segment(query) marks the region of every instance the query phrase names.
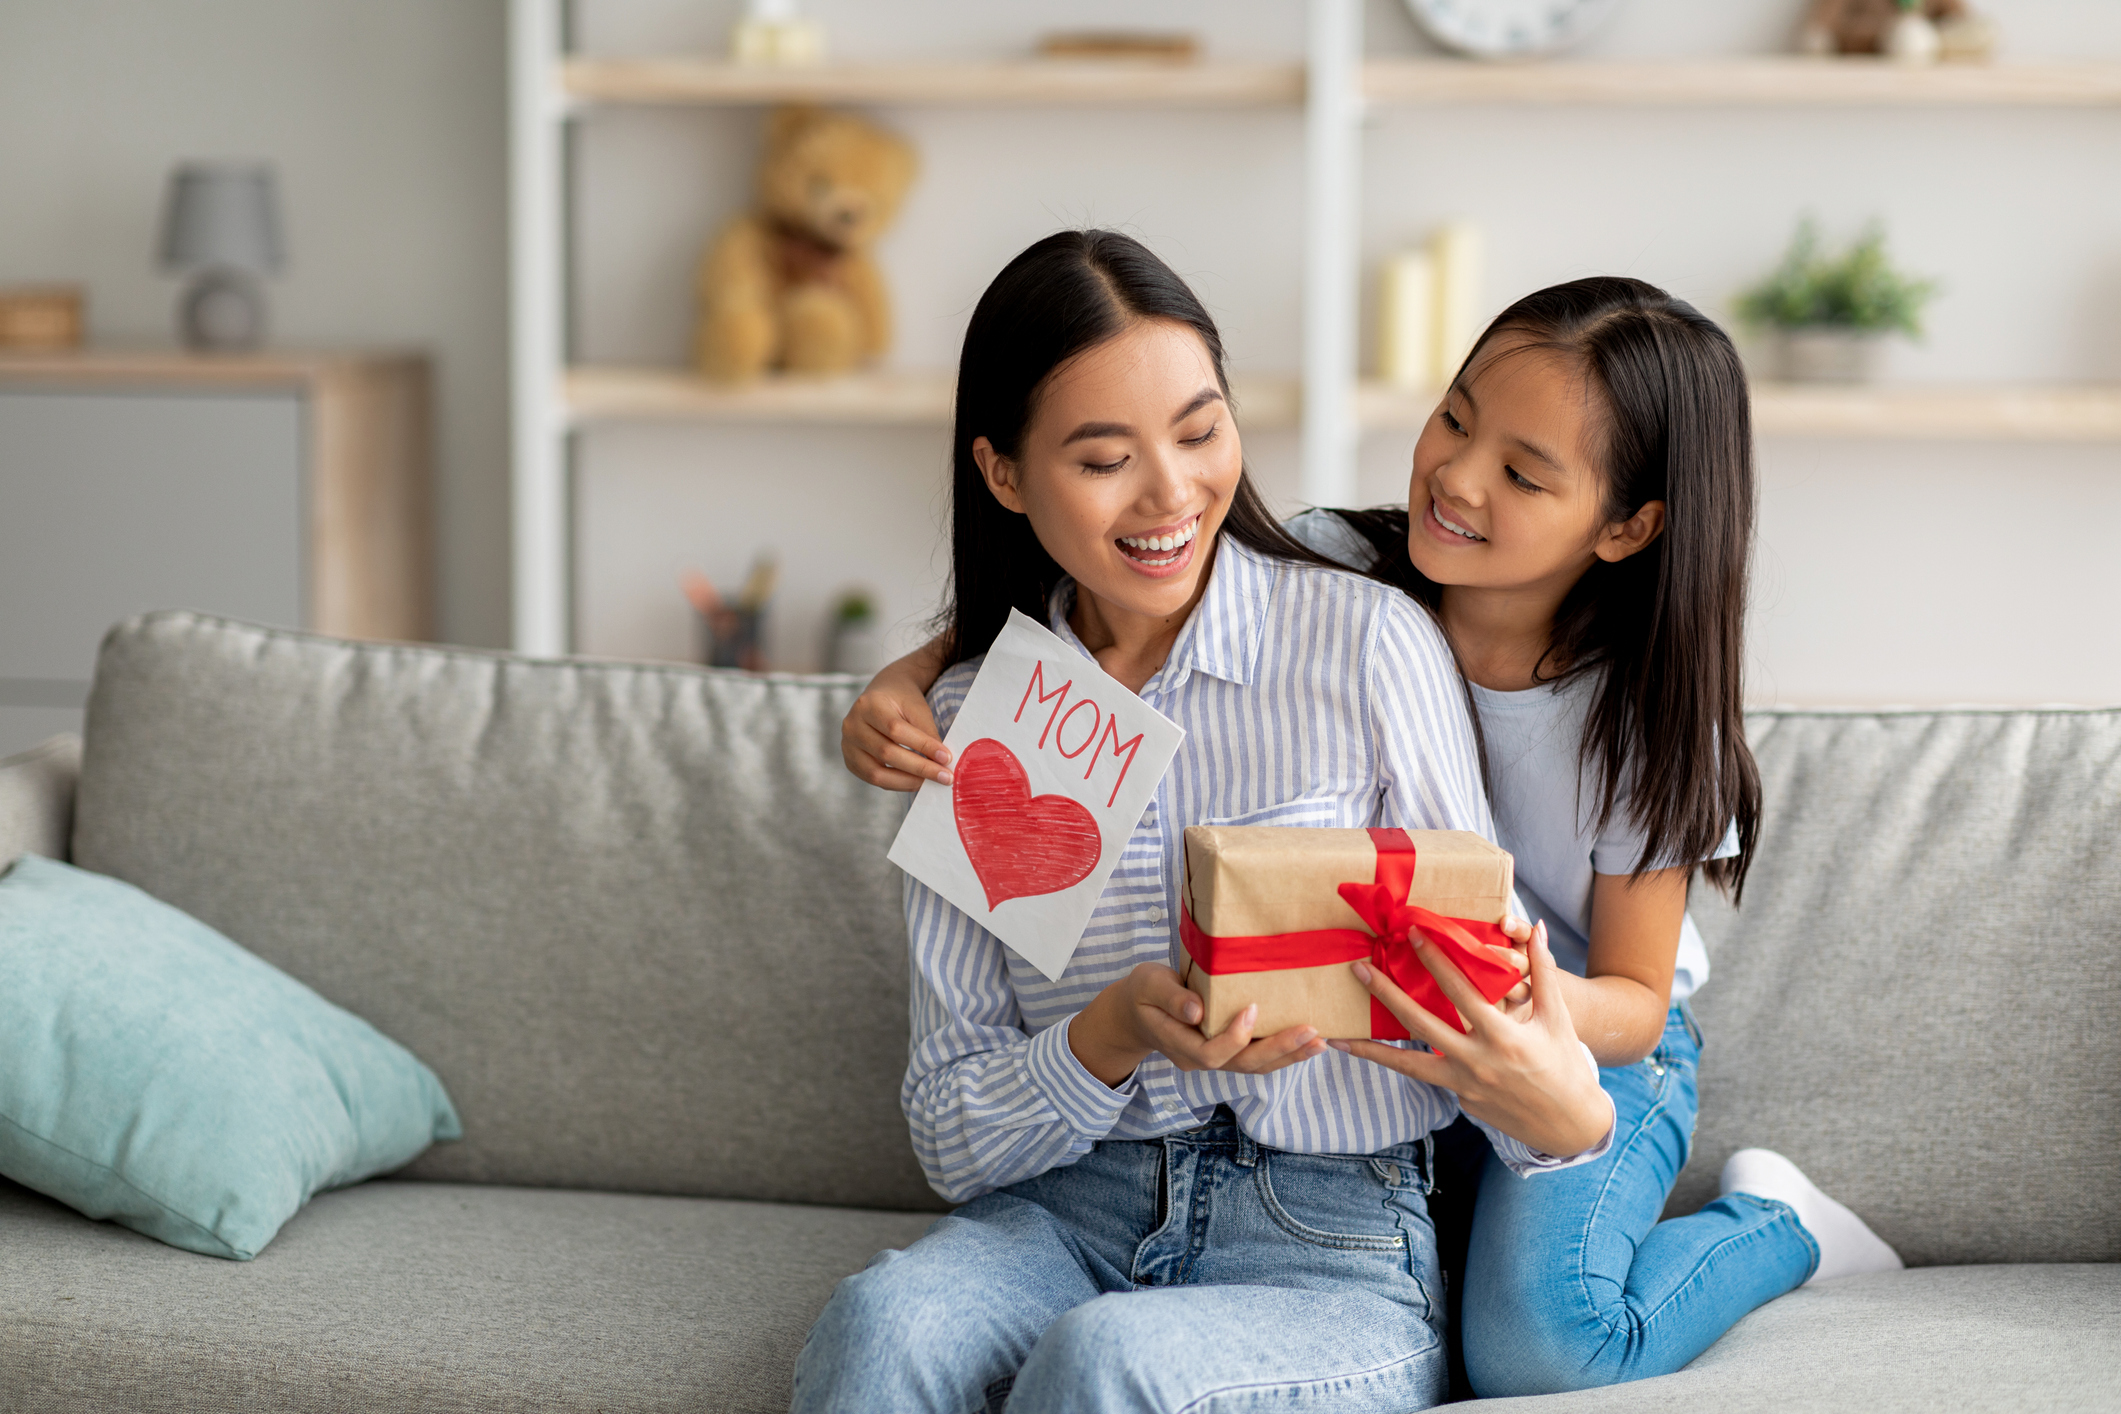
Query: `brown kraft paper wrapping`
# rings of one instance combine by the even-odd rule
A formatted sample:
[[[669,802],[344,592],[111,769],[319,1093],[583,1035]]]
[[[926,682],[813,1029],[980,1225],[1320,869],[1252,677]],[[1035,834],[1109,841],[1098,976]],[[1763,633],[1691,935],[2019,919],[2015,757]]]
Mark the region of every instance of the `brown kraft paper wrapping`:
[[[1337,892],[1340,883],[1375,880],[1378,851],[1367,829],[1218,826],[1192,826],[1185,829],[1186,906],[1200,931],[1215,937],[1250,937],[1338,928],[1368,932],[1364,921]],[[1266,971],[1209,973],[1181,948],[1184,983],[1204,999],[1203,1032],[1215,1037],[1249,1004],[1260,1006],[1252,1034],[1261,1038],[1295,1025],[1313,1025],[1324,1038],[1368,1038],[1371,1034],[1371,997],[1344,960],[1321,966]],[[1417,861],[1408,901],[1450,917],[1498,924],[1506,916],[1513,883],[1513,858],[1500,847],[1471,832],[1411,830]]]

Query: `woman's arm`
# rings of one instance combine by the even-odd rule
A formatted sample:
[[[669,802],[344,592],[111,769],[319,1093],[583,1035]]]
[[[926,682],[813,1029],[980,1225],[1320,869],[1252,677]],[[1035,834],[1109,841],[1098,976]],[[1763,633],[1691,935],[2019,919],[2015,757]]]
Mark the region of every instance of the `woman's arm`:
[[[1602,1066],[1626,1066],[1640,1061],[1655,1049],[1663,1035],[1691,869],[1674,868],[1648,871],[1641,876],[1595,875],[1586,977],[1558,972],[1558,985],[1581,1038]]]
[[[944,670],[940,636],[880,670],[843,720],[843,761],[851,773],[867,783],[889,790],[915,791],[924,780],[951,785],[950,751],[942,742],[925,696]]]
[[[918,1157],[932,1188],[956,1203],[1070,1162],[1110,1132],[1133,1097],[1134,1070],[1153,1052],[1162,1052],[1183,1070],[1213,1068],[1260,1074],[1313,1058],[1326,1048],[1313,1027],[1297,1027],[1253,1041],[1249,1014],[1211,1040],[1199,1033],[1200,1002],[1169,967],[1143,963],[1096,995],[1081,1011],[1033,1035],[1024,1031],[1001,942],[930,888],[908,877],[905,898],[913,961],[911,1014],[914,1045],[900,1095]]]

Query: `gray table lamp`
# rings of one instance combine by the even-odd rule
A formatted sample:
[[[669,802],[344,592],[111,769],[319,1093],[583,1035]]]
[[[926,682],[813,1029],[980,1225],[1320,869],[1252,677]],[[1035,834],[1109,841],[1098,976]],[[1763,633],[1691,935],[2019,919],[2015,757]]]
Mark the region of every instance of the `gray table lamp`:
[[[164,270],[195,273],[179,304],[179,331],[185,345],[202,351],[241,351],[260,345],[266,328],[266,300],[257,276],[280,269],[284,254],[273,171],[263,165],[186,163],[172,172],[162,233],[160,259]]]

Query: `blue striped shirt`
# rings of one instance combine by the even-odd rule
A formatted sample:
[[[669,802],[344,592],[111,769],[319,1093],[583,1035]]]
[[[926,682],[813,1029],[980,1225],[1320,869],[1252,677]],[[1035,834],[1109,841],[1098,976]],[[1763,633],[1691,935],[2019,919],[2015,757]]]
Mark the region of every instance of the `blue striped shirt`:
[[[1273,560],[1223,536],[1207,590],[1142,698],[1186,730],[1186,740],[1129,840],[1072,959],[1058,982],[1049,980],[940,895],[908,876],[904,890],[912,952],[911,1055],[901,1094],[917,1153],[934,1188],[958,1202],[1072,1162],[1102,1138],[1143,1139],[1197,1126],[1224,1103],[1258,1143],[1296,1152],[1369,1153],[1425,1135],[1457,1115],[1455,1095],[1336,1051],[1267,1075],[1183,1070],[1152,1054],[1122,1086],[1108,1088],[1073,1056],[1067,1023],[1104,988],[1144,961],[1179,965],[1176,916],[1183,879],[1183,827],[1196,824],[1462,829],[1495,838],[1462,683],[1440,629],[1405,594],[1349,573]],[[929,693],[939,726],[946,733],[980,666],[975,659],[949,669]],[[1484,1125],[1498,1153],[1520,1173],[1594,1158],[1606,1144],[1571,1161],[1556,1160]],[[1089,657],[1067,624],[1074,586],[1064,579],[1048,608],[1051,629]]]

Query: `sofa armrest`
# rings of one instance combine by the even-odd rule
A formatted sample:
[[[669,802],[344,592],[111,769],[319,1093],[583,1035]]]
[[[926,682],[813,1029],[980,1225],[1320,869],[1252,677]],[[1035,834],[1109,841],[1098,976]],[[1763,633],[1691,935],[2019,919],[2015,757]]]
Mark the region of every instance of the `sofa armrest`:
[[[26,851],[63,862],[69,855],[75,791],[81,768],[82,738],[69,734],[55,737],[28,751],[0,760],[0,871]]]

